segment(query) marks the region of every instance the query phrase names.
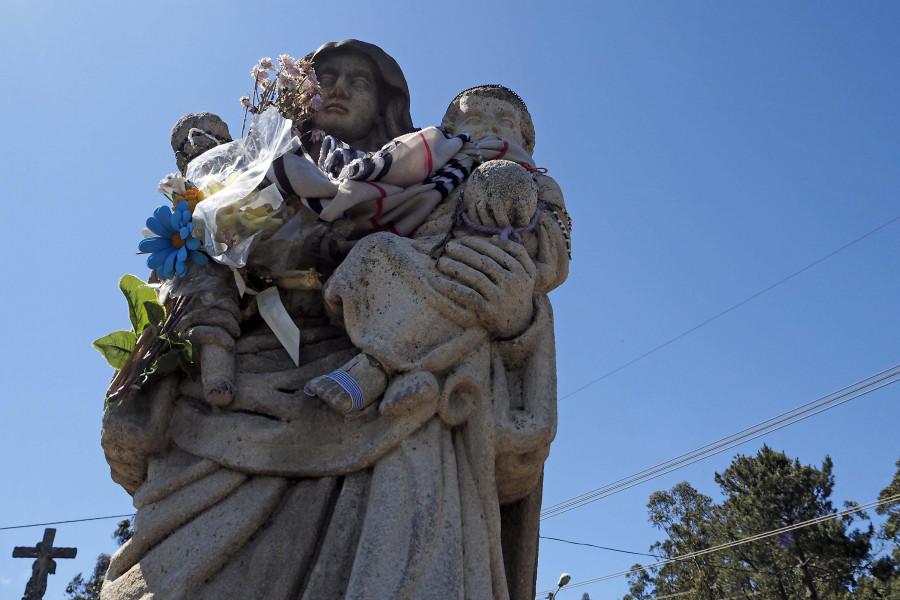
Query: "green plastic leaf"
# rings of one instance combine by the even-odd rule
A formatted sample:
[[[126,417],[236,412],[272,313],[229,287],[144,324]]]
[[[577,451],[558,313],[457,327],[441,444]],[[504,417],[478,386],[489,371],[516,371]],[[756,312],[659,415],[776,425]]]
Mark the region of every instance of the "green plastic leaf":
[[[162,307],[158,300],[155,290],[134,275],[126,274],[120,279],[119,286],[125,296],[128,303],[129,311],[129,316],[134,332],[139,333],[150,323],[145,306],[147,302],[157,305],[162,309]]]
[[[121,369],[134,349],[136,342],[136,335],[131,331],[116,331],[95,341],[91,344],[100,352],[111,366],[117,370]]]
[[[178,353],[180,367],[192,380],[197,378],[198,370],[194,360],[193,347],[189,341],[185,341],[183,346]]]
[[[152,301],[145,301],[143,304],[144,310],[147,316],[149,325],[153,329],[154,333],[158,335],[159,331],[166,318],[165,311],[161,304],[156,300]]]
[[[178,369],[180,365],[178,351],[169,351],[159,355],[153,364],[152,372],[156,374],[164,374],[172,372]]]

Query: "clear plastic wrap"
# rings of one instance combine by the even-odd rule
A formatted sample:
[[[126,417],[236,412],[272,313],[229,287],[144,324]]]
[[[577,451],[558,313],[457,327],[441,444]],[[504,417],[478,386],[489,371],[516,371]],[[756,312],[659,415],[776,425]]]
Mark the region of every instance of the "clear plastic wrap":
[[[198,204],[193,214],[195,233],[204,243],[204,249],[213,260],[225,265],[240,268],[245,266],[255,241],[281,228],[285,221],[286,206],[275,186],[269,186],[261,191],[257,190],[273,161],[286,152],[296,149],[300,141],[291,136],[292,122],[284,118],[272,107],[255,117],[246,137],[211,149],[195,159],[187,167],[185,178],[205,193],[206,198]]]

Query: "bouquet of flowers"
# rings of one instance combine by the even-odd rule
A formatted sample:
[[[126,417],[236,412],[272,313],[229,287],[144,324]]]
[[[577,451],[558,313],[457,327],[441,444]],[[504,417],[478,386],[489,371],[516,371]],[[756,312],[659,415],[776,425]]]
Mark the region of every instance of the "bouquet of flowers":
[[[161,180],[158,189],[172,203],[158,207],[148,219],[138,251],[148,255],[147,265],[162,283],[150,285],[129,274],[119,284],[129,304],[133,330],[114,332],[93,343],[117,372],[107,393],[107,402],[116,402],[130,389],[141,384],[151,376],[180,369],[193,376],[196,372],[192,347],[175,329],[193,295],[203,290],[203,269],[195,270],[211,260],[232,268],[242,295],[247,289],[242,275],[253,248],[270,241],[260,256],[276,256],[275,247],[282,248],[285,241],[296,245],[300,214],[286,204],[275,186],[259,187],[274,159],[298,147],[304,125],[322,104],[317,78],[311,62],[282,54],[276,62],[264,57],[250,70],[255,83],[252,94],[241,97],[245,126],[248,113],[252,118],[251,128],[243,139],[215,146],[188,164],[184,175],[173,173]],[[263,283],[290,288],[315,289],[322,286],[314,269],[284,272],[262,279]]]

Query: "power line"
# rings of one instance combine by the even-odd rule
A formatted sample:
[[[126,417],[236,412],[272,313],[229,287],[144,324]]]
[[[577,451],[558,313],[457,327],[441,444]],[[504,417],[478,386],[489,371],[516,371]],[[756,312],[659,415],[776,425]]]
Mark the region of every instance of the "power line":
[[[592,494],[586,499],[576,502],[572,502],[558,509],[549,509],[541,515],[541,520],[547,519],[594,502],[670,473],[674,471],[696,463],[768,434],[816,415],[839,405],[900,381],[899,378],[872,389],[862,392],[835,405],[823,408],[813,413],[800,417],[795,420],[742,439],[735,440],[733,443],[694,455],[686,459],[678,461],[644,475],[630,478],[619,483],[613,484]]]
[[[549,512],[555,509],[563,507],[574,501],[592,496],[596,492],[602,492],[620,482],[626,482],[646,473],[650,474],[679,462],[683,459],[687,460],[696,456],[704,451],[712,450],[741,438],[759,431],[765,426],[771,426],[801,415],[805,412],[810,411],[841,398],[846,395],[862,389],[867,386],[853,388],[868,381],[870,385],[891,377],[898,373],[890,373],[900,368],[900,363],[875,374],[862,379],[836,391],[799,406],[739,431],[669,460],[658,464],[602,487],[547,507],[543,512]]]
[[[588,543],[579,542],[546,536],[540,536],[540,539],[552,540],[555,541],[562,542],[574,545],[586,546],[604,550],[635,555],[653,557],[651,558],[660,559],[659,555],[631,551],[602,546]]]
[[[649,557],[661,560],[661,556],[657,554],[644,553],[619,549],[587,543],[579,542],[552,537],[544,536],[540,536],[541,539],[545,539],[557,541],[575,545],[586,546],[604,550],[612,551],[616,552]],[[720,568],[728,570],[732,570],[746,572],[753,572],[752,570],[738,567],[733,567],[722,565]]]
[[[615,578],[651,568],[667,565],[739,546],[777,535],[840,518],[849,514],[859,512],[895,502],[900,501],[900,493],[892,496],[825,515],[795,524],[786,526],[758,534],[753,535],[698,551],[689,553],[647,565],[638,567],[567,585],[568,589]],[[538,592],[538,596],[546,594],[549,590]]]
[[[541,511],[542,520],[567,512],[695,463],[740,445],[799,422],[882,388],[900,381],[900,363],[827,395],[773,417],[689,452],[615,481],[612,483],[550,506]]]
[[[643,359],[716,320],[812,268],[899,220],[899,215],[857,238],[776,282],[748,297],[727,309],[709,318],[678,335],[589,382],[559,398],[561,400],[568,398]]]
[[[77,519],[60,521],[43,523],[32,524],[0,527],[0,531],[7,530],[55,525],[75,523],[90,521],[111,519],[116,518],[125,518],[123,517],[133,518],[136,513],[129,513],[129,514],[98,517]]]

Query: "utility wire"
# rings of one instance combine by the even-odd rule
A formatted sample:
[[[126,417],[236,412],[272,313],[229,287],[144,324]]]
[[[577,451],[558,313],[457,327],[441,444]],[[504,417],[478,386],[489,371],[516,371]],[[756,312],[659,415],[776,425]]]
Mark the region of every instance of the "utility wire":
[[[811,263],[748,297],[727,309],[715,315],[648,351],[619,366],[603,375],[562,396],[559,400],[566,399],[624,369],[629,366],[647,357],[729,313],[812,268],[899,220],[900,215],[892,219]]]
[[[555,541],[562,542],[574,545],[586,546],[604,550],[628,554],[651,557],[659,560],[661,557],[657,555],[632,551],[613,548],[587,543],[579,542],[546,536],[540,536],[540,539],[552,540]]]
[[[674,458],[648,468],[604,486],[563,501],[545,508],[540,515],[542,520],[561,514],[682,468],[731,449],[737,446],[799,422],[894,383],[900,382],[900,363],[890,368],[858,381],[837,391],[800,406]]]
[[[815,415],[835,407],[834,406],[824,408],[814,413],[802,417],[791,423],[786,423],[748,438],[738,441],[730,445],[697,457],[693,459],[671,467],[637,479],[633,479],[596,495],[591,498],[548,514],[540,516],[542,520],[561,514],[618,493],[675,471],[731,449],[775,431],[779,430]],[[840,404],[868,394],[900,380],[900,378],[872,389],[868,390],[845,400]]]
[[[815,525],[843,517],[847,515],[900,501],[900,493],[886,498],[814,518],[795,524],[786,526],[725,543],[705,549],[681,555],[652,564],[634,568],[567,585],[568,589],[615,578],[637,572],[678,562],[728,549],[791,531]],[[553,589],[538,592],[537,596],[545,595]]]
[[[552,537],[544,536],[540,536],[541,539],[553,540],[570,544],[591,547],[599,549],[623,553],[635,555],[651,557],[661,561],[662,557],[658,554],[643,553],[596,545],[594,544],[579,542]],[[747,572],[755,572],[750,569],[723,565],[719,567],[728,570]]]
[[[545,508],[542,512],[547,513],[602,492],[614,487],[621,482],[628,482],[639,476],[653,473],[697,456],[703,453],[708,452],[769,427],[791,419],[841,398],[846,395],[862,389],[867,386],[889,378],[895,376],[900,368],[900,363],[871,376],[860,380],[841,389],[763,421],[691,451],[614,482],[608,485],[580,495]]]
[[[123,517],[133,518],[136,513],[129,513],[129,514],[98,517],[77,519],[60,521],[43,523],[32,524],[0,527],[0,531],[25,528],[38,527],[53,525],[76,523],[89,521],[102,520],[117,518],[125,518]]]

